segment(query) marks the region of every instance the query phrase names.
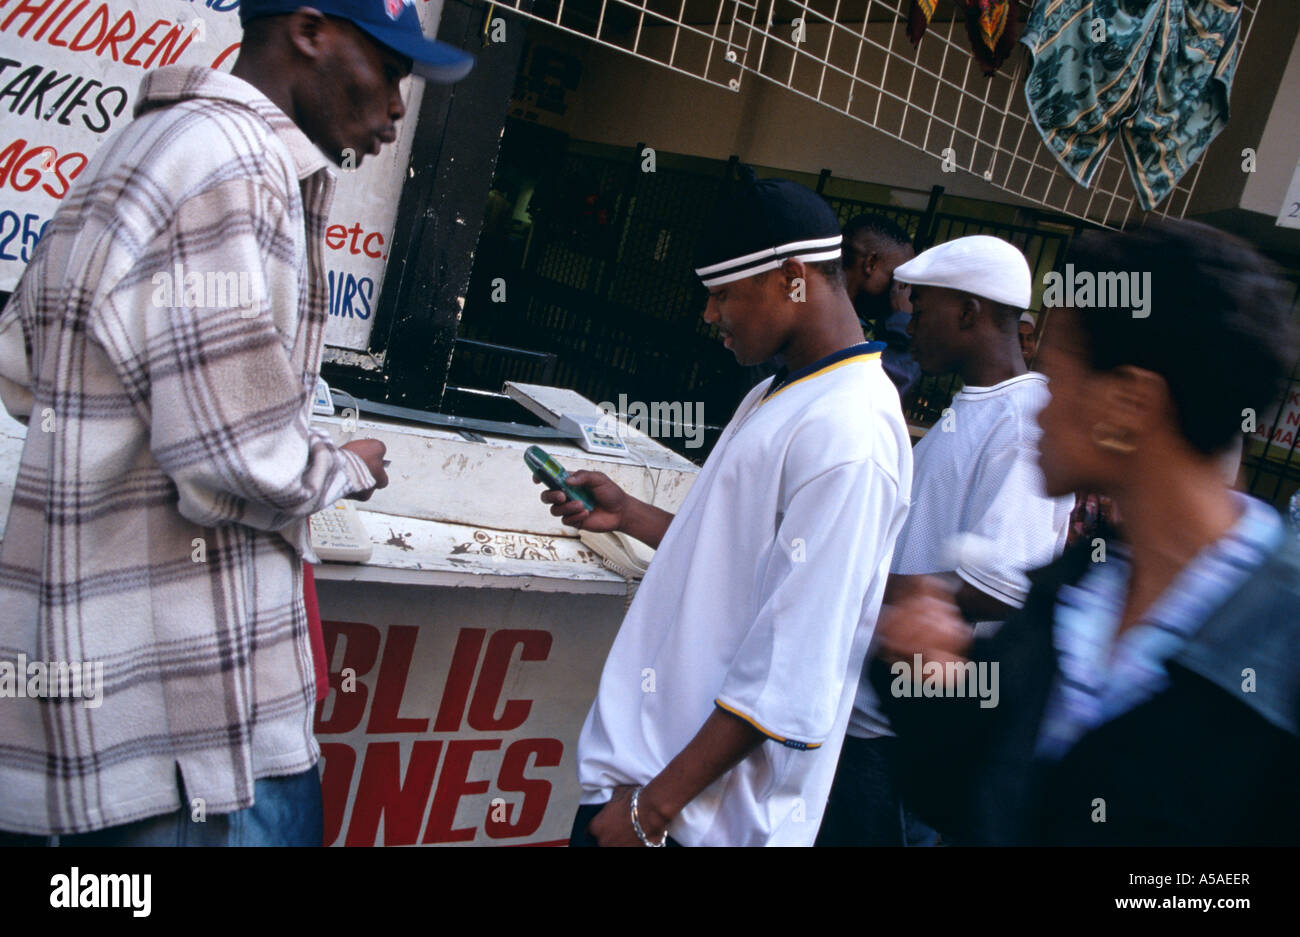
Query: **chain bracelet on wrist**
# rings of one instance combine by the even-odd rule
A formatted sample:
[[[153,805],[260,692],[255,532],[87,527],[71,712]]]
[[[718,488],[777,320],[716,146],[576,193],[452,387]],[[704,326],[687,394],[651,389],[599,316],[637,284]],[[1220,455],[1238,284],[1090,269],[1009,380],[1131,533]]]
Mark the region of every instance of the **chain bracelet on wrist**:
[[[665,847],[667,839],[667,832],[665,831],[660,841],[656,843],[650,841],[644,832],[639,822],[638,807],[639,795],[643,787],[638,786],[634,791],[631,798],[631,819],[634,831],[644,846],[651,847]]]

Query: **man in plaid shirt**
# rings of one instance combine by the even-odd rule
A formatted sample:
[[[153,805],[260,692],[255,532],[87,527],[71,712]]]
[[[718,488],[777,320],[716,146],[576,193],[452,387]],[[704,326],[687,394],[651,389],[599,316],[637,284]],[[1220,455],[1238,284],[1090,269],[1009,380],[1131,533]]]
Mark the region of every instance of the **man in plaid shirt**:
[[[339,165],[391,143],[404,110],[399,82],[407,73],[454,81],[473,66],[469,55],[423,38],[413,5],[391,0],[326,0],[298,10],[296,0],[245,0],[243,47],[231,73],[177,66],[152,71],[142,83],[133,122],[99,149],[56,213],[0,320],[0,396],[11,415],[30,419],[0,561],[0,830],[72,843],[321,843],[319,749],[311,731],[316,690],[303,601],[302,558],[312,559],[306,518],[342,497],[363,497],[386,484],[382,442],[362,439],[340,447],[308,423],[328,312],[321,242],[336,183],[322,152]],[[92,695],[68,686],[43,694],[28,662],[102,666],[102,685]],[[0,833],[0,841],[44,841]]]

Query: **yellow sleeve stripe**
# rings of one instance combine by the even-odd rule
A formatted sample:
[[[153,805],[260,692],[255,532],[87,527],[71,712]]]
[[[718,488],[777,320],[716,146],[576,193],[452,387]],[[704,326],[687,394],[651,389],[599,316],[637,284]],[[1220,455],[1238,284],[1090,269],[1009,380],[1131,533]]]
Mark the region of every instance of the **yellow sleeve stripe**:
[[[806,743],[784,737],[769,730],[747,715],[727,705],[719,700],[715,699],[715,705],[749,724],[763,734],[776,741],[786,746],[800,750],[812,750],[820,747],[822,743]]]

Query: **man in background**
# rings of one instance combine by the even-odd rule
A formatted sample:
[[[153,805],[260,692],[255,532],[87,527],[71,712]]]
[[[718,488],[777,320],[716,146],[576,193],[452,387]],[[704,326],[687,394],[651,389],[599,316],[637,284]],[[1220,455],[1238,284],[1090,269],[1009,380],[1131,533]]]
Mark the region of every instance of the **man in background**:
[[[1025,368],[1017,328],[1020,313],[1031,301],[1030,270],[1020,250],[997,238],[981,235],[957,239],[931,248],[895,270],[896,279],[912,285],[911,352],[926,375],[958,374],[965,385],[916,447],[911,510],[895,548],[886,602],[893,602],[915,588],[924,574],[936,576],[948,584],[963,615],[970,624],[1000,622],[1023,603],[1030,585],[1024,571],[1047,564],[1063,548],[1073,498],[1048,498],[1036,460],[1039,429],[1034,418],[1049,399],[1046,378]],[[896,741],[869,681],[862,679],[818,845],[903,845],[904,815],[892,774]]]
[[[1026,367],[1031,367],[1037,347],[1036,321],[1033,315],[1027,311],[1021,314],[1018,324],[1018,332],[1021,351]]]
[[[907,325],[910,319],[910,309],[906,304],[906,296],[900,296],[893,279],[895,268],[914,256],[911,239],[901,227],[883,214],[867,214],[853,217],[843,229],[843,259],[846,289],[866,333],[887,346],[882,356],[885,371],[897,388],[901,399],[914,388],[920,377],[920,370],[908,352]]]
[[[393,139],[404,111],[401,81],[417,63],[423,76],[452,80],[470,70],[471,56],[423,38],[414,5],[351,0],[243,0],[243,45],[230,75],[205,67],[161,67],[143,80],[132,123],[102,145],[53,218],[0,320],[0,394],[11,415],[31,418],[0,558],[0,659],[102,664],[103,681],[96,699],[0,699],[0,828],[6,841],[92,845],[177,844],[321,844],[319,750],[312,731],[315,688],[303,593],[303,559],[313,560],[306,518],[342,497],[364,498],[387,483],[379,440],[359,440],[340,447],[309,421],[328,310],[321,242],[336,183],[327,163],[355,165]]]

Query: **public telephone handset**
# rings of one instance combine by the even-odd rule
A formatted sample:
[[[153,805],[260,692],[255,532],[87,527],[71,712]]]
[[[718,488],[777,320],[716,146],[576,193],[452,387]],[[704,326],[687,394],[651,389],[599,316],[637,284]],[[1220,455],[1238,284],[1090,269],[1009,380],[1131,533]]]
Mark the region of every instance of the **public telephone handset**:
[[[598,533],[582,530],[579,535],[582,543],[600,556],[604,566],[628,579],[639,579],[644,576],[654,555],[654,549],[621,532]]]
[[[367,563],[372,554],[372,545],[367,530],[356,509],[350,501],[341,500],[331,506],[309,517],[309,533],[312,546],[321,562]]]

